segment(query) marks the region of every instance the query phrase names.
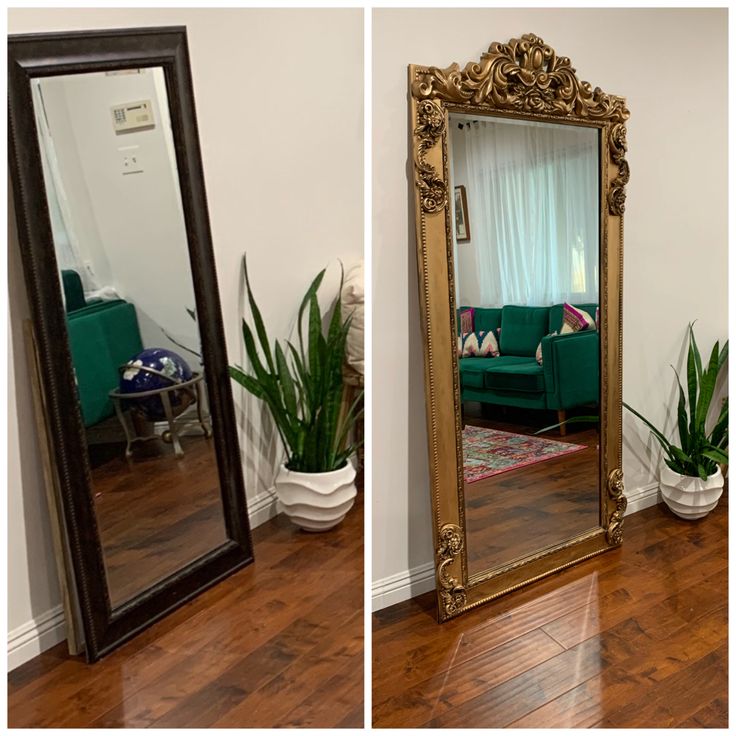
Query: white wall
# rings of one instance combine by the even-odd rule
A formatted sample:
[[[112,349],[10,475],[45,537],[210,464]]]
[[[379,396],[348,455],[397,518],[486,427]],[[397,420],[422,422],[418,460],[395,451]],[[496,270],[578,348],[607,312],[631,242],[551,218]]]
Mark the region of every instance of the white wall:
[[[624,398],[659,423],[664,421],[673,398],[671,363],[682,364],[687,321],[698,318],[697,334],[704,347],[727,337],[727,11],[723,9],[520,9],[418,10],[374,10],[373,23],[373,218],[373,327],[373,558],[374,602],[378,608],[432,586],[432,550],[424,401],[422,339],[419,319],[407,112],[407,64],[447,65],[477,60],[490,44],[534,31],[561,54],[570,57],[580,77],[608,92],[626,96],[631,114],[628,130],[630,174],[625,221],[624,332]],[[627,492],[633,500],[652,487],[658,455],[646,431],[628,415],[624,422],[624,469]]]
[[[272,335],[284,336],[292,325],[299,302],[310,281],[323,266],[332,265],[323,289],[324,304],[334,298],[339,276],[335,260],[341,257],[347,268],[361,260],[363,252],[363,86],[362,9],[317,10],[273,10],[131,9],[57,9],[9,10],[9,33],[159,25],[187,25],[204,169],[229,358],[231,362],[245,363],[239,319],[243,311],[241,256],[247,249],[253,286]],[[26,367],[22,351],[21,319],[27,312],[15,238],[10,235],[10,319],[11,345],[9,380],[9,626],[13,667],[38,650],[38,641],[27,633],[42,627],[59,601],[52,556]],[[251,508],[268,510],[272,506],[268,492],[279,457],[271,431],[261,431],[261,408],[241,390],[234,390],[247,492]]]

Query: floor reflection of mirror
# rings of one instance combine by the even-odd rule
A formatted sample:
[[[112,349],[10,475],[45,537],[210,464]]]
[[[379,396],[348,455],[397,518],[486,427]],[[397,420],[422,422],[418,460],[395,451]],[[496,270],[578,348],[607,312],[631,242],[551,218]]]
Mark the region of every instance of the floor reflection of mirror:
[[[482,406],[476,402],[465,402],[464,407],[464,430],[465,498],[468,565],[473,575],[573,537],[598,525],[599,434],[596,425],[573,422],[566,425],[565,436],[560,436],[559,428],[537,435],[540,429],[558,423],[555,414],[508,407]]]
[[[94,665],[86,664],[82,657],[69,658],[65,641],[8,673],[8,718],[10,727],[75,727],[268,728],[272,727],[359,728],[363,726],[363,493],[359,475],[359,491],[354,507],[339,526],[317,538],[299,530],[281,514],[252,531],[259,564],[244,568],[157,623]]]
[[[130,459],[125,459],[125,443],[90,445],[91,478],[112,606],[118,606],[199,557],[226,542],[218,475],[213,441],[200,436],[182,437],[183,456],[177,457],[168,443],[154,440],[136,446]]]
[[[558,574],[496,600],[437,627],[435,591],[376,612],[373,616],[373,710],[375,727],[525,728],[606,728],[727,727],[728,608],[726,599],[728,554],[728,505],[725,492],[721,502],[701,526],[675,518],[662,504],[625,517],[625,545],[617,551],[591,559]]]

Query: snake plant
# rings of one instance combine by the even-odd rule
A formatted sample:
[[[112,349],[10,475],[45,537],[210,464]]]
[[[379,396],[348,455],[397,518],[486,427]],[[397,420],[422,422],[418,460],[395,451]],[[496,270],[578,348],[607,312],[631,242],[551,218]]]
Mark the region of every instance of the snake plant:
[[[677,413],[678,441],[672,442],[646,418],[624,402],[624,406],[647,425],[665,452],[664,461],[669,468],[680,475],[699,477],[704,480],[718,470],[718,464],[728,464],[728,396],[724,401],[717,419],[710,429],[705,426],[713,398],[717,378],[728,357],[728,339],[721,349],[718,340],[713,347],[707,365],[704,369],[691,322],[689,326],[689,343],[687,361],[687,397],[678,373],[675,369],[679,393]]]
[[[333,471],[342,467],[359,446],[348,442],[352,428],[362,414],[362,391],[347,410],[343,409],[344,384],[342,371],[352,314],[343,320],[341,296],[343,277],[325,335],[317,295],[325,274],[325,268],[313,280],[300,305],[297,322],[298,343],[274,340],[272,349],[265,326],[253,294],[244,257],[242,261],[253,327],[243,318],[242,327],[245,348],[251,368],[250,372],[237,365],[229,367],[230,376],[250,393],[265,403],[269,410],[288,456],[286,465],[289,470],[312,473]],[[303,329],[306,321],[306,337]]]

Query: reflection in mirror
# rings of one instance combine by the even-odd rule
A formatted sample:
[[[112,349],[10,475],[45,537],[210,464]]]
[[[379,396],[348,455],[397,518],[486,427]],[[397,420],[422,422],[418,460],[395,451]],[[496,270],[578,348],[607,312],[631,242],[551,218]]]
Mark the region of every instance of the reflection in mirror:
[[[600,392],[599,343],[599,269],[600,197],[599,132],[597,128],[454,113],[450,115],[450,174],[454,191],[454,279],[458,334],[458,360],[463,418],[463,466],[468,576],[480,578],[500,567],[562,543],[599,526],[599,432],[597,422],[570,422],[538,435],[538,430],[574,417],[597,415]]]
[[[145,68],[32,79],[32,92],[55,249],[66,312],[69,345],[86,436],[91,482],[111,604],[114,609],[227,541],[202,363],[192,277],[163,68]]]

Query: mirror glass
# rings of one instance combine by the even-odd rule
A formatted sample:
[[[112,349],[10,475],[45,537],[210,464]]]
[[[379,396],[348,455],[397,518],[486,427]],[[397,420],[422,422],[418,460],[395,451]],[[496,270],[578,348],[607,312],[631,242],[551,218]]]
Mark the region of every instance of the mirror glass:
[[[449,165],[453,195],[455,304],[457,308],[457,350],[462,402],[465,523],[469,579],[481,579],[500,567],[559,545],[599,526],[599,431],[597,419],[600,392],[599,341],[600,142],[598,128],[456,113],[450,114]],[[539,432],[564,420],[562,426]],[[569,421],[588,416],[589,421]]]
[[[227,541],[208,403],[186,233],[163,68],[143,68],[39,78],[32,80],[32,93],[55,250],[66,313],[69,342],[81,415],[85,426],[91,482],[111,604],[114,609]]]

